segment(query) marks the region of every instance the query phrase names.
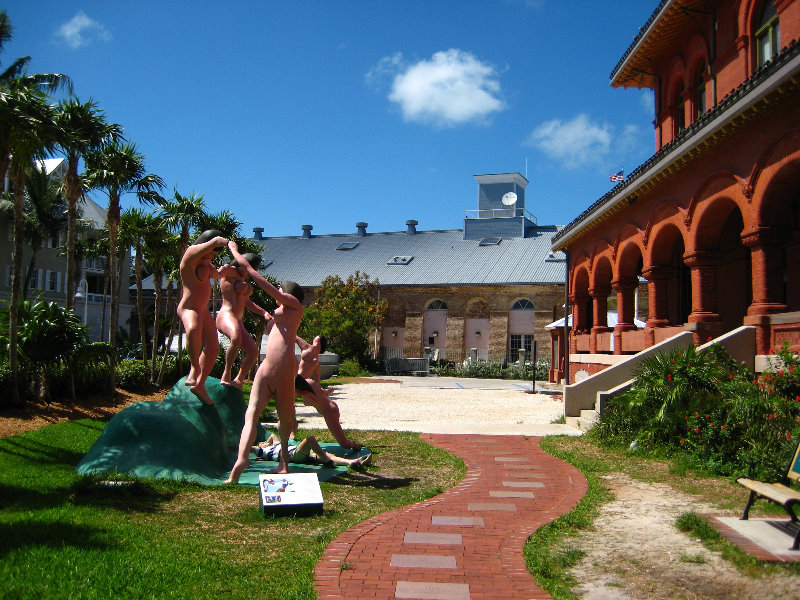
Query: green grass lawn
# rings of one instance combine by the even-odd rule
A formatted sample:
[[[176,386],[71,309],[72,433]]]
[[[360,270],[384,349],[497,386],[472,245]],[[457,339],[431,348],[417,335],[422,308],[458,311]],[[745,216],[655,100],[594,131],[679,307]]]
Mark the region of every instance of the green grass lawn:
[[[128,485],[108,486],[96,479],[78,476],[73,469],[106,426],[102,420],[81,420],[53,425],[26,434],[0,439],[0,599],[63,598],[253,598],[290,600],[314,598],[313,568],[327,544],[339,533],[368,517],[433,496],[459,483],[465,471],[462,461],[421,441],[418,434],[387,432],[357,432],[356,439],[374,452],[373,463],[365,472],[353,471],[321,485],[325,504],[324,514],[308,517],[263,518],[257,489],[251,486],[209,487],[175,482],[138,480]],[[310,431],[322,441],[332,441],[327,431]]]

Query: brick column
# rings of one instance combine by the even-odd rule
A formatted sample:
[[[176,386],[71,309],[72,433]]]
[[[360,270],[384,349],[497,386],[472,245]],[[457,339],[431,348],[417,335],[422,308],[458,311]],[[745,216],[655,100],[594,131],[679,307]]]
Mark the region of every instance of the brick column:
[[[614,328],[614,354],[618,355],[623,353],[622,340],[622,332],[637,329],[634,320],[634,297],[635,291],[638,285],[638,279],[635,277],[623,278],[612,281],[612,289],[617,293],[617,306],[618,322]]]
[[[610,288],[601,286],[589,289],[589,295],[591,296],[593,304],[593,318],[594,322],[591,329],[590,348],[590,353],[595,354],[597,349],[596,337],[598,333],[603,333],[611,330],[607,325],[607,300],[610,293]]]
[[[719,258],[715,251],[699,250],[684,254],[684,261],[691,271],[691,282],[692,310],[688,318],[687,328],[693,332],[695,346],[706,342],[709,337],[714,337],[720,333],[722,325],[717,311],[716,274]]]
[[[648,317],[645,328],[644,339],[644,347],[652,347],[655,343],[654,328],[670,326],[668,315],[668,283],[675,275],[675,268],[668,266],[662,266],[654,265],[643,270],[642,274],[648,281]]]
[[[763,226],[741,234],[741,238],[744,245],[751,249],[752,302],[743,321],[747,325],[756,326],[756,346],[759,354],[767,354],[770,346],[770,328],[768,315],[787,311],[784,295],[783,282],[783,238],[778,231]]]
[[[410,313],[405,316],[404,349],[404,356],[408,358],[417,358],[423,356],[422,350],[423,346],[422,334],[423,332],[423,317],[421,313]]]
[[[445,355],[448,360],[463,361],[465,357],[464,344],[464,337],[465,319],[463,315],[452,315],[448,312],[446,328]]]

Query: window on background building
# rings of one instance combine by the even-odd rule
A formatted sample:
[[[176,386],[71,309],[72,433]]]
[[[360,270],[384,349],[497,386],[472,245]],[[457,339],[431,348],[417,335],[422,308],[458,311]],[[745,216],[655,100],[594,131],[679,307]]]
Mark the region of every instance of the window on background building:
[[[31,272],[31,275],[28,281],[28,289],[36,288],[41,288],[40,281],[40,269],[36,269]]]
[[[530,300],[526,299],[521,299],[516,301],[512,307],[512,310],[534,310],[534,305]]]
[[[510,334],[510,360],[517,360],[519,350],[524,348],[527,360],[531,357],[533,339],[533,335],[519,334]]]
[[[437,299],[430,302],[426,308],[426,310],[447,310],[447,306],[445,302],[441,300]]]
[[[706,70],[706,66],[704,62],[702,62],[698,71],[695,89],[695,108],[696,106],[695,117],[698,119],[704,115],[706,111],[706,95],[704,74]]]
[[[60,292],[60,272],[47,270],[46,275],[46,287],[47,291],[56,292]]]
[[[772,0],[767,0],[764,4],[761,10],[761,15],[758,23],[758,27],[755,33],[757,50],[757,65],[760,67],[777,55],[779,46],[779,21],[777,11]]]

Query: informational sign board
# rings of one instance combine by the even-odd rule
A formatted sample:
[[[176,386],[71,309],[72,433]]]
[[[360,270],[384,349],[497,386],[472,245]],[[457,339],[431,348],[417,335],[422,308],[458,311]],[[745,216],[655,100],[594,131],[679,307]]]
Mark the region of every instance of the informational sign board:
[[[318,479],[316,473],[291,473],[287,474],[259,474],[259,489],[261,506],[265,516],[272,515],[276,516],[297,514],[298,515],[318,513],[323,511],[323,499]]]

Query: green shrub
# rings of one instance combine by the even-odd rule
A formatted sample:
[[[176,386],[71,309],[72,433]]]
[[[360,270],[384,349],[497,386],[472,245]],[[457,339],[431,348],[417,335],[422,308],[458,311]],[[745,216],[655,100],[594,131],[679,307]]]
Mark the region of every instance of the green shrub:
[[[337,373],[338,376],[343,377],[363,377],[372,375],[360,365],[357,360],[351,358],[347,358],[342,361]]]
[[[143,361],[139,359],[123,359],[117,363],[115,372],[117,385],[123,389],[136,392],[146,390],[149,382],[149,366]]]
[[[496,379],[533,380],[534,368],[529,362],[522,365],[505,363],[501,361],[479,361],[466,361],[462,363],[455,363],[442,361],[431,369],[433,373],[442,376],[447,376],[471,378]],[[547,380],[550,366],[549,359],[538,359],[535,368],[537,380]]]
[[[767,371],[756,377],[744,365],[733,360],[724,348],[716,344],[701,352],[688,348],[662,354],[644,361],[636,373],[636,379],[631,389],[606,401],[600,421],[589,435],[604,445],[624,447],[635,441],[638,449],[647,452],[671,454],[690,464],[720,475],[743,475],[748,473],[760,479],[774,480],[783,475],[800,433],[800,360],[785,345]]]

